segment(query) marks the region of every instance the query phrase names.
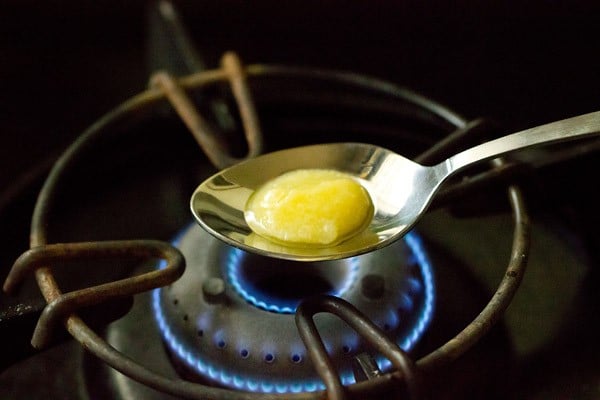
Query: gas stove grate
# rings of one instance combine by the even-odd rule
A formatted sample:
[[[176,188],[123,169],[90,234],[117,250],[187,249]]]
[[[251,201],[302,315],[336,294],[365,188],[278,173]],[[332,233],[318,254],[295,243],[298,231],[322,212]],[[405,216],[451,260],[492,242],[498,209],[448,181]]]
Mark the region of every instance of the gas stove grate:
[[[44,337],[51,331],[54,322],[62,319],[68,332],[89,351],[117,370],[142,383],[161,391],[188,399],[318,399],[324,397],[322,392],[279,395],[241,392],[202,385],[179,379],[171,379],[152,372],[112,347],[77,315],[81,307],[113,298],[126,296],[170,283],[180,274],[183,261],[171,244],[156,242],[111,242],[48,244],[47,222],[63,176],[82,161],[82,153],[117,127],[131,123],[147,115],[167,97],[181,114],[180,100],[185,99],[185,90],[198,90],[219,82],[231,80],[234,93],[243,93],[236,97],[244,124],[255,129],[258,125],[245,80],[278,77],[337,83],[367,90],[405,101],[421,113],[427,113],[447,125],[454,126],[456,132],[418,159],[423,162],[444,156],[462,141],[468,133],[477,132],[486,123],[479,120],[468,123],[461,117],[442,106],[423,97],[389,83],[351,73],[269,65],[254,65],[232,69],[225,68],[201,72],[177,80],[161,74],[159,86],[137,95],[103,117],[70,146],[53,167],[38,197],[32,221],[30,249],[14,266],[5,285],[6,289],[13,290],[27,273],[33,273],[48,304],[36,331],[34,345],[43,346],[47,341]],[[310,316],[318,311],[336,313],[350,324],[370,321],[349,307],[330,298],[323,298],[318,303],[302,303],[297,314],[299,328],[311,355],[315,359],[329,398],[366,398],[385,388],[396,388],[404,383],[415,398],[419,390],[418,376],[448,365],[475,344],[500,318],[515,294],[524,272],[528,251],[529,223],[521,193],[515,185],[508,188],[515,224],[511,258],[505,274],[492,298],[478,316],[457,335],[439,348],[414,362],[394,344],[390,345],[375,331],[355,327],[386,354],[398,370],[342,388],[337,375],[326,362],[322,344],[310,323]],[[56,258],[63,256],[84,260],[96,256],[148,258],[169,258],[173,266],[168,276],[150,280],[144,275],[64,294],[55,281],[52,268]],[[437,205],[453,199],[456,194],[474,190],[484,183],[509,176],[519,166],[503,165],[452,186],[438,196]],[[250,156],[260,149],[260,135],[256,129],[249,140]],[[184,105],[183,120],[198,118],[197,113]],[[218,167],[236,160],[232,158],[216,156]],[[201,144],[203,150],[210,152],[210,148]],[[198,124],[190,126],[195,130]]]

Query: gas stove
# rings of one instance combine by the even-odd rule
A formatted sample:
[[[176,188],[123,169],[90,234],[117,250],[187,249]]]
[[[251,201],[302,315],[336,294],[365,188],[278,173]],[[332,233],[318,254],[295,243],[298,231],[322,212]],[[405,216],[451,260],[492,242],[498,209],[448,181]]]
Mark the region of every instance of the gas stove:
[[[96,7],[67,12],[63,18],[72,24],[77,13],[97,24],[113,23],[116,30],[105,39],[122,38],[106,58],[108,65],[136,70],[127,83],[120,74],[103,93],[113,92],[104,116],[74,115],[58,106],[73,132],[58,134],[52,151],[39,162],[29,162],[18,150],[5,152],[19,178],[1,177],[8,185],[0,201],[0,225],[5,235],[2,276],[10,293],[0,296],[0,326],[6,339],[0,385],[1,398],[152,399],[186,398],[243,399],[382,398],[596,398],[600,393],[595,318],[597,307],[597,194],[589,188],[589,172],[599,168],[597,139],[532,151],[498,160],[450,182],[435,200],[431,210],[409,235],[389,247],[366,255],[333,262],[301,263],[264,258],[223,244],[192,222],[188,199],[196,185],[225,165],[245,156],[305,144],[338,141],[360,141],[378,144],[425,163],[434,163],[470,145],[539,123],[596,110],[594,95],[600,82],[591,78],[595,59],[578,68],[565,61],[540,71],[538,66],[555,50],[574,51],[584,45],[574,37],[593,29],[585,11],[544,10],[546,18],[563,18],[578,30],[568,32],[552,49],[543,41],[535,51],[529,45],[555,30],[529,31],[536,14],[525,11],[524,20],[476,10],[474,17],[449,15],[450,7],[437,10],[438,19],[411,7],[385,4],[374,10],[355,3],[343,11],[340,4],[305,8],[295,4],[293,17],[265,2],[259,10],[206,4],[203,9],[163,1],[121,8],[115,17]],[[29,154],[39,156],[50,139],[37,134],[31,133]],[[59,87],[89,89],[91,77],[74,75]],[[577,68],[572,87],[555,81],[550,89],[541,83]],[[39,22],[55,11],[36,15],[14,8],[14,14]],[[124,49],[143,40],[147,46],[147,67],[139,48],[130,53]],[[546,96],[553,90],[574,100],[567,103]],[[507,25],[509,40],[525,32],[526,44],[503,39]],[[327,37],[331,19],[340,22],[340,31]],[[522,55],[528,56],[521,71],[511,64]],[[139,31],[129,29],[131,15],[139,17]],[[401,15],[406,25],[398,28],[389,14]],[[82,50],[73,56],[80,66],[89,54]],[[31,35],[15,30],[26,43],[38,43]],[[323,12],[307,25],[308,9]],[[281,37],[259,22],[275,22]],[[146,80],[151,87],[135,90],[132,83]],[[103,38],[93,37],[92,48],[102,48]],[[479,15],[496,24],[473,23]],[[70,31],[51,30],[54,39]],[[442,48],[465,40],[462,48]],[[400,57],[395,45],[413,57]],[[102,87],[113,73],[103,72]],[[242,22],[251,17],[259,27]],[[467,19],[472,25],[454,26]]]

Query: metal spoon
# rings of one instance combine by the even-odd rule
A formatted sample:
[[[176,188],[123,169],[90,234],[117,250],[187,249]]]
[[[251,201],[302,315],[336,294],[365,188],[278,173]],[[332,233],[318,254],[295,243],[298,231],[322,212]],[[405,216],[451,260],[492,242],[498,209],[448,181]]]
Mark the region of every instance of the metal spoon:
[[[536,127],[496,139],[461,152],[434,166],[423,166],[386,149],[374,145],[359,143],[336,143],[305,146],[278,151],[247,160],[222,171],[202,183],[193,194],[191,200],[191,209],[199,224],[213,235],[227,243],[245,250],[273,257],[302,261],[332,260],[362,254],[387,245],[401,237],[416,223],[427,208],[442,183],[452,175],[466,167],[510,152],[535,146],[573,139],[600,133],[600,111]],[[251,231],[244,218],[245,205],[250,195],[264,183],[288,171],[311,168],[332,169],[347,173],[358,179],[369,192],[375,208],[375,214],[368,228],[360,234],[336,246],[324,248],[302,248],[285,246],[260,237]]]

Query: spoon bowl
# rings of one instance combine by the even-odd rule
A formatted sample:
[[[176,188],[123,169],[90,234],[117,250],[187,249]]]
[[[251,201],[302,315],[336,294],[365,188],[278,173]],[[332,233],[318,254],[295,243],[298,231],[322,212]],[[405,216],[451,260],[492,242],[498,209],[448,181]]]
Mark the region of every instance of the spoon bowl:
[[[446,179],[468,166],[515,151],[535,146],[573,139],[600,133],[600,111],[540,126],[499,138],[459,153],[434,166],[423,166],[382,147],[363,143],[331,143],[306,146],[277,151],[244,161],[213,175],[196,189],[191,198],[191,210],[199,224],[210,233],[227,243],[241,249],[272,257],[301,261],[333,260],[362,254],[385,246],[400,238],[412,228],[426,210],[438,189]],[[320,248],[288,246],[268,240],[254,233],[246,223],[244,213],[248,199],[263,184],[287,172],[301,169],[328,169],[340,171],[354,177],[368,192],[374,205],[374,215],[369,225],[359,234],[335,246]]]

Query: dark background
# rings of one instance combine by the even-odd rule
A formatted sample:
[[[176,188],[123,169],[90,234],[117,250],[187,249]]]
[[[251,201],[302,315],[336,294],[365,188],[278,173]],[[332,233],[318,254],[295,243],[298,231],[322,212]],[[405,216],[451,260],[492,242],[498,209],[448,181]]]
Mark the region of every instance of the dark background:
[[[467,117],[487,116],[501,121],[507,132],[539,123],[600,109],[600,20],[599,7],[587,2],[493,2],[472,2],[336,1],[227,1],[176,2],[208,67],[216,66],[220,55],[227,50],[236,50],[246,63],[288,63],[352,70],[374,75],[407,86],[450,106]],[[146,1],[87,1],[5,1],[0,12],[0,189],[8,187],[30,168],[48,157],[52,158],[85,128],[116,105],[145,88],[150,73],[147,61]]]
[[[228,50],[236,50],[245,63],[276,63],[326,67],[366,73],[411,88],[445,104],[468,118],[487,117],[497,120],[507,133],[538,124],[600,109],[600,7],[591,2],[493,2],[352,1],[222,1],[176,2],[197,47],[209,67],[217,66],[221,55]],[[149,60],[147,18],[148,3],[143,1],[15,1],[4,2],[0,8],[0,214],[14,194],[45,173],[49,165],[69,143],[98,118],[128,98],[144,90],[151,72]],[[1,225],[0,241],[17,235],[20,249],[9,249],[17,254],[25,250],[31,204],[24,204],[23,214]],[[560,190],[567,179],[580,182],[572,187],[597,185],[595,162],[595,170],[555,179]],[[540,374],[541,387],[560,378],[575,363],[566,363],[555,376]],[[595,269],[595,278],[588,281],[588,292],[596,305],[598,274]],[[573,359],[591,359],[592,382],[597,382],[597,361],[589,353]],[[542,370],[556,361],[554,352],[532,366]],[[597,228],[598,215],[594,213],[585,226],[594,229],[595,243],[599,243]],[[595,335],[585,319],[576,327],[588,337]],[[0,269],[7,270],[6,260],[14,260],[2,250]],[[591,197],[586,206],[596,211],[598,197]]]

